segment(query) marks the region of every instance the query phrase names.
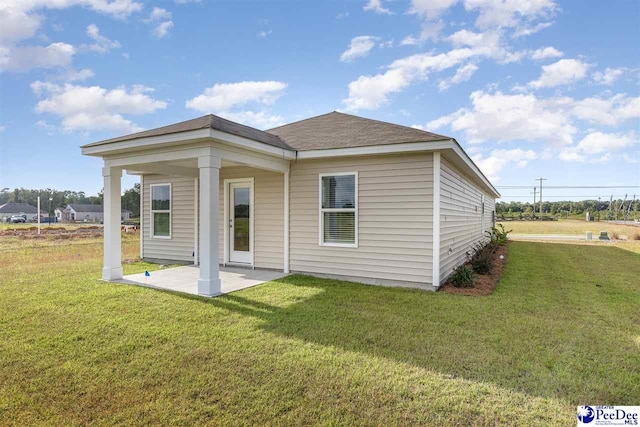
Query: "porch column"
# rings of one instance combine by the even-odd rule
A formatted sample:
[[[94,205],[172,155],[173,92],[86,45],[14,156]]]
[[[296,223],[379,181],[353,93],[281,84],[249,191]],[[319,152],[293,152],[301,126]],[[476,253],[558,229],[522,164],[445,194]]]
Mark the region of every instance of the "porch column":
[[[219,276],[219,263],[218,259],[219,241],[219,170],[221,166],[221,160],[213,156],[203,156],[198,158],[200,193],[200,206],[199,210],[200,228],[199,240],[200,246],[200,277],[198,283],[198,294],[206,296],[215,296],[221,294],[221,284]]]
[[[102,273],[103,280],[109,281],[121,279],[123,276],[121,261],[121,185],[122,169],[114,167],[104,166],[102,172],[104,179],[104,192],[103,199],[104,216],[103,220],[104,228],[104,261]]]

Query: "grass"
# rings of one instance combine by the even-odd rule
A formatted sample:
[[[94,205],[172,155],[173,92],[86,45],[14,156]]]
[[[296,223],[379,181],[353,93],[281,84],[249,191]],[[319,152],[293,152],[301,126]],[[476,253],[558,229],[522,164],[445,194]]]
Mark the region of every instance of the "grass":
[[[562,244],[574,244],[592,246],[614,246],[629,251],[640,254],[640,240],[635,237],[640,234],[640,227],[629,225],[614,224],[603,222],[589,222],[577,220],[561,220],[557,221],[513,221],[501,222],[507,230],[512,230],[513,233],[522,235],[531,234],[585,235],[587,231],[592,231],[594,240],[577,242],[563,241]],[[627,240],[620,240],[613,242],[604,242],[597,240],[601,231],[607,231],[611,238],[619,238],[624,235]],[[526,240],[526,237],[519,236],[517,240]]]
[[[292,276],[215,299],[208,299],[99,281],[101,241],[30,242],[14,238],[0,239],[2,280],[0,286],[0,419],[3,425],[65,424],[246,425],[417,425],[574,425],[576,404],[638,404],[640,394],[640,256],[617,248],[521,242],[511,243],[504,278],[490,297],[468,297]],[[137,253],[137,239],[123,235],[124,257],[133,258]],[[125,265],[125,273],[140,272],[153,266],[139,263]]]
[[[601,231],[606,231],[610,234],[615,233],[622,235],[632,236],[636,233],[640,232],[640,227],[629,225],[614,224],[603,222],[589,222],[577,220],[559,220],[557,221],[513,221],[501,222],[508,230],[512,230],[516,234],[561,234],[584,235],[587,231],[591,231],[596,238]]]

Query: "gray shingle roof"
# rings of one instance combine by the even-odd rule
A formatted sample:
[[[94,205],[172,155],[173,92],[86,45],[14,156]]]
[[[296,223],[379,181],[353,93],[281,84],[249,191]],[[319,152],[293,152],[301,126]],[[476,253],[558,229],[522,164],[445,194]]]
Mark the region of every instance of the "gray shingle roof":
[[[99,213],[103,212],[103,205],[89,204],[69,204],[69,205],[74,211],[79,212],[84,212]]]
[[[142,138],[210,128],[223,132],[247,138],[280,148],[290,149],[290,147],[277,136],[254,128],[230,121],[214,115],[211,114],[201,117],[177,123],[162,127],[97,142],[85,145],[82,147],[88,147]]]
[[[299,151],[372,146],[413,142],[429,142],[453,139],[452,138],[413,128],[337,112],[333,112],[306,119],[269,130],[267,132],[277,135],[293,148]]]
[[[302,151],[309,150],[371,146],[411,142],[426,142],[452,139],[449,137],[409,127],[337,112],[332,112],[326,114],[306,119],[265,131],[260,130],[233,122],[213,115],[209,115],[186,121],[162,127],[89,144],[83,147],[88,147],[142,138],[210,128],[235,135],[244,137],[280,148]]]
[[[37,208],[27,203],[10,202],[0,206],[0,213],[7,214],[11,213],[12,214],[22,213],[29,214],[37,214]],[[41,213],[44,213],[45,211],[41,209]]]

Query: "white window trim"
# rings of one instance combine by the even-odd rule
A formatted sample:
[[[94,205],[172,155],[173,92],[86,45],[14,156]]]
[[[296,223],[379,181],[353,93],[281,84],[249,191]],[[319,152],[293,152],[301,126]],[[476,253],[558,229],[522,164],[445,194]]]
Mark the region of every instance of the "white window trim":
[[[358,248],[359,242],[359,226],[358,213],[359,207],[358,184],[358,174],[357,170],[352,172],[343,172],[325,173],[319,174],[318,208],[319,216],[319,237],[318,235],[319,246],[351,248]],[[322,199],[323,193],[322,178],[328,176],[348,176],[350,175],[354,175],[355,204],[355,208],[351,209],[345,208],[322,208]],[[323,212],[354,212],[355,222],[354,239],[354,243],[340,243],[324,242],[323,238],[324,234]]]
[[[173,223],[172,218],[172,183],[159,183],[157,184],[151,184],[150,187],[149,197],[150,203],[150,237],[153,239],[159,239],[168,240],[172,239],[172,227]],[[169,202],[170,200],[169,210],[153,210],[153,188],[158,186],[169,186]],[[169,236],[154,236],[154,213],[169,213]]]

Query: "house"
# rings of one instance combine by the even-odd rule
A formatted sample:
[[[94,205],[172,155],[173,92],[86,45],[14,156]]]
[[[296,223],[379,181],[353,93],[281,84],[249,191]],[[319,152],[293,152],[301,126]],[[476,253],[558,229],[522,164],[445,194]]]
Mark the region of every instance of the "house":
[[[6,222],[12,216],[22,216],[26,217],[26,221],[32,221],[37,220],[38,212],[37,208],[27,203],[14,202],[10,202],[0,206],[0,222]],[[47,213],[41,209],[41,219],[47,216]]]
[[[85,222],[102,222],[104,217],[104,209],[102,205],[90,204],[69,204],[63,210],[56,209],[56,216],[59,221],[66,222],[76,222],[80,221]],[[128,220],[131,214],[130,210],[121,210],[121,221]]]
[[[495,223],[495,200],[500,194],[453,138],[403,126],[335,112],[262,131],[212,115],[82,146],[82,154],[103,158],[105,230],[103,280],[122,279],[119,215],[122,170],[141,176],[141,257],[148,261],[193,263],[199,265],[198,294],[220,295],[219,265],[239,265],[257,269],[272,269],[377,284],[437,289],[459,263],[463,263],[471,246],[485,237],[485,231]]]

